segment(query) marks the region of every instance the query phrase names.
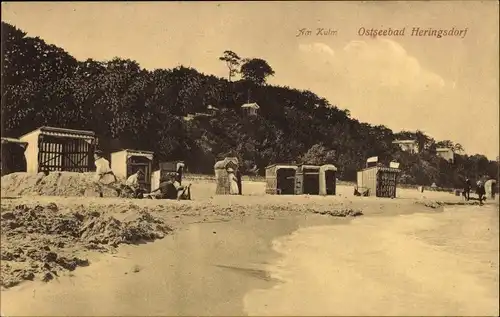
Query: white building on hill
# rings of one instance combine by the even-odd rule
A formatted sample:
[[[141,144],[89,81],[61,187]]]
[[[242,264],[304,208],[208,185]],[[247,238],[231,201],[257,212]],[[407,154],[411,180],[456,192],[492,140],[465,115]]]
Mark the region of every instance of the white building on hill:
[[[419,149],[418,144],[416,140],[396,140],[391,143],[396,144],[398,144],[401,149],[402,150],[410,153],[415,154],[419,153]]]
[[[455,162],[454,161],[454,153],[452,149],[450,148],[437,148],[436,151],[436,155],[441,157],[447,161],[451,163]]]

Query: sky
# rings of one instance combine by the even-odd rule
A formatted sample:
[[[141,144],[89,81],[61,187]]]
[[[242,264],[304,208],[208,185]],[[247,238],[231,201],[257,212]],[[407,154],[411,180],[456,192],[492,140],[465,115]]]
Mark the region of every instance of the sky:
[[[493,0],[462,2],[360,2],[155,2],[80,2],[2,3],[2,20],[12,24],[28,33],[63,48],[77,59],[107,60],[117,57],[134,59],[147,69],[172,68],[181,65],[193,67],[204,73],[227,78],[228,71],[224,63],[218,59],[225,50],[232,50],[242,57],[261,58],[267,61],[275,71],[275,75],[267,81],[272,84],[310,90],[342,109],[348,109],[353,118],[376,125],[384,125],[396,131],[418,129],[439,140],[449,139],[462,144],[468,154],[482,153],[492,160],[499,156],[499,3]],[[462,36],[441,37],[429,36],[411,36],[412,29],[425,29],[463,30]],[[361,36],[360,28],[405,30],[404,36]],[[318,28],[332,31],[325,35],[316,34]],[[301,29],[311,30],[311,34],[297,36]]]

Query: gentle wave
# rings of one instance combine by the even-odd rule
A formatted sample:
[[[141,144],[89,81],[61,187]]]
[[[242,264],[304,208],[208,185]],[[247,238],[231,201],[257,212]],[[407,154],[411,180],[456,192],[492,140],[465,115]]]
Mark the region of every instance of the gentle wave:
[[[288,236],[273,240],[273,249],[283,255],[267,268],[272,277],[282,282],[269,289],[250,291],[244,298],[245,312],[250,315],[476,315],[498,315],[498,212],[487,205],[483,208],[473,207],[449,209],[442,213],[432,214],[417,214],[394,217],[355,218],[352,224],[303,228]]]

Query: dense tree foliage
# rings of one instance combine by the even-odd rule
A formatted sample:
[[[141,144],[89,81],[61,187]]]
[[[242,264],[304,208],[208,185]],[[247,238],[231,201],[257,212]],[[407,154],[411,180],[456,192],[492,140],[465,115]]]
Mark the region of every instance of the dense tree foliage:
[[[246,59],[241,67],[240,73],[241,73],[243,78],[259,85],[261,85],[265,83],[267,77],[275,74],[274,70],[271,67],[265,60],[257,58],[253,58],[251,59]]]
[[[242,59],[232,51],[225,51],[220,60],[225,61],[229,71],[229,80],[200,73],[194,69],[180,66],[174,69],[143,70],[136,61],[118,58],[101,62],[93,60],[78,61],[62,49],[46,43],[40,38],[27,37],[25,32],[2,22],[2,136],[16,137],[44,125],[93,130],[99,137],[101,147],[106,151],[128,148],[154,151],[157,160],[183,159],[191,172],[212,173],[214,161],[229,155],[240,158],[247,170],[259,170],[262,175],[266,166],[273,163],[307,162],[311,164],[332,163],[338,166],[340,179],[352,180],[356,179],[356,171],[364,167],[367,157],[376,156],[385,164],[395,160],[401,163],[403,183],[430,185],[433,181],[440,186],[459,186],[466,175],[474,179],[483,176],[496,177],[498,173],[498,162],[491,162],[482,155],[462,155],[463,147],[448,140],[436,141],[419,131],[395,133],[383,126],[374,126],[352,119],[347,110],[342,110],[312,92],[264,84],[267,77],[274,74],[270,65],[262,59]],[[403,152],[391,142],[403,138],[416,139],[422,150],[418,155]],[[451,147],[457,152],[456,161],[452,164],[436,156],[435,149],[444,146]],[[259,116],[245,116],[239,107],[250,100],[260,105]],[[220,110],[214,115],[207,115],[207,105],[212,105]],[[238,72],[242,75],[242,80],[230,81]]]

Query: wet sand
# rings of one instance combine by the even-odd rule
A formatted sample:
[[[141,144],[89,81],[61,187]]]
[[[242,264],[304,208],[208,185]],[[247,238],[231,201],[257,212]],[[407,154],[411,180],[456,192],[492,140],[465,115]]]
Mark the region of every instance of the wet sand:
[[[343,316],[354,315],[402,316],[407,315],[430,316],[498,316],[499,312],[498,248],[499,240],[498,222],[498,206],[472,207],[448,208],[442,213],[402,215],[387,219],[364,217],[357,218],[347,225],[313,227],[296,231],[293,235],[274,240],[274,248],[283,255],[266,268],[271,276],[283,282],[267,290],[253,290],[245,296],[245,311],[250,315],[339,315]]]
[[[498,201],[483,207],[465,206],[458,212],[442,212],[442,208],[432,209],[416,203],[438,198],[458,202],[459,198],[446,193],[422,193],[401,189],[398,199],[354,198],[350,187],[340,188],[338,197],[262,196],[263,184],[248,184],[246,197],[213,197],[211,184],[197,184],[193,202],[126,201],[115,199],[98,199],[76,200],[71,198],[43,197],[20,198],[16,203],[25,202],[39,203],[57,200],[58,205],[67,206],[84,203],[122,214],[123,210],[148,206],[157,208],[155,214],[174,226],[174,234],[152,243],[140,245],[121,245],[116,254],[88,253],[91,265],[63,275],[51,282],[26,282],[1,293],[2,312],[8,316],[33,315],[246,315],[294,315],[431,314],[471,312],[475,316],[499,310],[492,302],[499,297],[493,290],[499,283],[491,277],[498,276],[498,248]],[[309,213],[310,209],[327,209],[340,205],[361,208],[365,215],[355,219],[325,216]],[[488,230],[496,234],[497,239],[479,234]],[[435,283],[443,277],[444,283]]]
[[[32,315],[44,316],[81,315],[89,316],[104,315],[125,315],[130,316],[149,315],[245,315],[242,298],[249,290],[272,287],[276,282],[264,268],[279,255],[270,248],[272,240],[277,237],[287,235],[301,227],[329,223],[341,223],[349,220],[313,216],[290,217],[272,220],[267,219],[239,220],[228,222],[197,223],[189,225],[175,234],[153,243],[137,246],[120,246],[118,253],[102,255],[91,258],[92,265],[65,275],[50,283],[36,282],[22,284],[2,293],[2,311],[9,316]]]

